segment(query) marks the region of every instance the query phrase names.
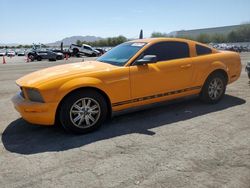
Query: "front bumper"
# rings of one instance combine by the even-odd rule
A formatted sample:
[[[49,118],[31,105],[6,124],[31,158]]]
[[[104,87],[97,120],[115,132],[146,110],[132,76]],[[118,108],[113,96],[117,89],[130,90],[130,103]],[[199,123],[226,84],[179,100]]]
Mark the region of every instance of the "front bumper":
[[[33,124],[48,125],[53,125],[55,121],[55,117],[56,113],[57,103],[46,103],[32,102],[25,99],[19,94],[16,94],[12,99],[12,101],[16,110],[19,112],[23,119],[24,119],[28,122]]]

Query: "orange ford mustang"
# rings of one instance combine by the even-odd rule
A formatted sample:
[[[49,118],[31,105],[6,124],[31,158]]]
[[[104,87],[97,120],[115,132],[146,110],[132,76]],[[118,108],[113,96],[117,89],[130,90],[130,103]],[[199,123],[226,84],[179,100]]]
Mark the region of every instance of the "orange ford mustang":
[[[143,105],[198,94],[202,100],[208,103],[216,103],[224,96],[227,84],[234,82],[239,78],[241,71],[241,63],[239,55],[233,52],[219,51],[200,43],[188,40],[169,38],[157,38],[155,39],[145,39],[132,41],[124,43],[114,48],[99,58],[95,61],[83,62],[57,66],[41,70],[27,75],[17,80],[17,84],[21,89],[20,93],[14,96],[12,100],[16,109],[26,121],[36,124],[49,125],[53,125],[58,121],[67,130],[80,133],[85,133],[97,129],[112,112]]]

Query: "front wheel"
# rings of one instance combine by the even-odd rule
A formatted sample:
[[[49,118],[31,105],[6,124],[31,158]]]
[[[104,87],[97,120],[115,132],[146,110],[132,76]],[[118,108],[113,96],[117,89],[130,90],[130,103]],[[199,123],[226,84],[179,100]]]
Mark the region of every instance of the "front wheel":
[[[78,49],[74,48],[73,50],[73,54],[71,55],[76,56],[77,56],[77,55],[79,51]]]
[[[91,56],[92,57],[96,57],[99,56],[95,53],[92,53]]]
[[[35,59],[34,55],[30,54],[29,56],[28,54],[28,59],[30,59],[30,61],[34,61]]]
[[[204,85],[200,94],[200,96],[201,100],[207,103],[213,104],[218,102],[222,99],[225,94],[226,86],[227,84],[226,79],[223,74],[219,73],[213,73],[215,74],[211,74],[207,79]]]
[[[63,127],[68,131],[76,133],[86,133],[94,131],[94,130],[98,129],[105,120],[106,119],[108,110],[107,109],[107,104],[104,97],[99,93],[91,90],[80,90],[68,96],[63,102],[60,111],[60,120]]]
[[[62,60],[63,58],[63,57],[59,55],[59,56],[56,57],[56,60]]]

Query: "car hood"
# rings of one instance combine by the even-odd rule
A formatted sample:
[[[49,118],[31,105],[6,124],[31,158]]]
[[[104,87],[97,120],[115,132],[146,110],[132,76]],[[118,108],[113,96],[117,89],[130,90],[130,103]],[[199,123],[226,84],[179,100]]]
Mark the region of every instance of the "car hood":
[[[97,72],[102,71],[108,71],[112,69],[117,67],[109,64],[96,61],[90,61],[88,62],[82,62],[69,64],[65,65],[61,65],[55,66],[37,71],[24,76],[17,80],[16,82],[19,86],[26,87],[38,87],[39,85],[53,81],[57,79],[62,79],[62,78],[71,76],[76,77],[83,76],[89,73]]]

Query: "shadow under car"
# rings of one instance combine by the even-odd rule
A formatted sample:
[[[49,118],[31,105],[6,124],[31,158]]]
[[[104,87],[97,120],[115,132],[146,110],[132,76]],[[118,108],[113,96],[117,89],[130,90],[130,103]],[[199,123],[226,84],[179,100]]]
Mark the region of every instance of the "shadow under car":
[[[45,152],[62,151],[80,147],[95,142],[128,134],[137,133],[141,134],[154,135],[155,133],[149,129],[161,126],[166,126],[176,122],[186,120],[214,112],[223,110],[238,105],[244,104],[246,101],[240,98],[228,95],[226,95],[218,104],[212,105],[202,103],[195,98],[178,100],[173,102],[167,102],[155,105],[152,107],[139,111],[135,111],[115,117],[110,121],[105,123],[100,129],[95,132],[83,135],[78,135],[66,134],[64,130],[58,126],[49,127],[32,125],[20,118],[10,123],[4,131],[2,137],[2,142],[7,151],[22,154],[32,154]]]

